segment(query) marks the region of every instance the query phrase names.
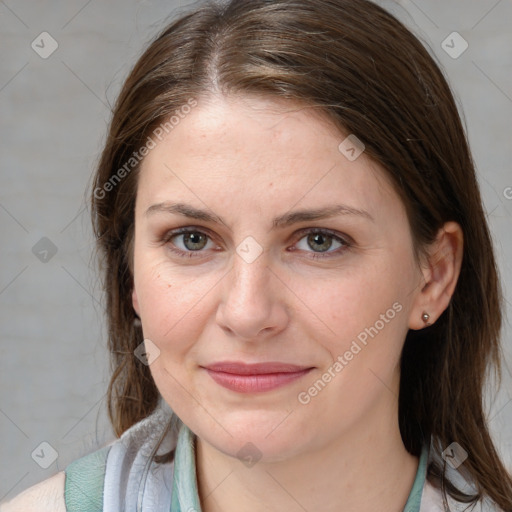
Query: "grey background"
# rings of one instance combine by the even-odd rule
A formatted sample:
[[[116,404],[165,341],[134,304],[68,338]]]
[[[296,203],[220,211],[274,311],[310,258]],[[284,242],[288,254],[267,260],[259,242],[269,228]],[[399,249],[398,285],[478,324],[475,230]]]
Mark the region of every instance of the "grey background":
[[[110,109],[123,80],[144,46],[188,2],[118,0],[28,1],[0,0],[0,349],[0,501],[63,469],[69,462],[113,438],[106,418],[104,397],[108,380],[108,360],[99,284],[92,252],[93,244],[85,193],[101,149]],[[511,0],[405,1],[383,2],[429,45],[447,74],[464,113],[487,212],[496,247],[510,317],[512,297],[512,198],[511,145],[512,122],[512,6]],[[512,360],[511,331],[508,321],[502,338],[506,353],[503,387],[498,394],[490,393],[488,408],[492,433],[506,464],[512,469],[512,380],[509,367]],[[56,52],[43,60],[30,45],[45,30],[59,43]],[[451,58],[440,45],[455,30],[470,44],[459,58]],[[46,470],[34,461],[50,461],[51,449],[39,443],[47,441],[59,456]],[[448,40],[455,51],[461,48],[459,42]]]

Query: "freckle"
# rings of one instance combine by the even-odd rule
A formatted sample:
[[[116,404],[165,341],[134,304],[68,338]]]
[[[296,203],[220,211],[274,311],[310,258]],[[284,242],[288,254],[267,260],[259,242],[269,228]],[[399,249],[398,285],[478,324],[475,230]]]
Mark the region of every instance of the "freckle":
[[[168,284],[168,288],[169,288],[173,285],[170,284]]]

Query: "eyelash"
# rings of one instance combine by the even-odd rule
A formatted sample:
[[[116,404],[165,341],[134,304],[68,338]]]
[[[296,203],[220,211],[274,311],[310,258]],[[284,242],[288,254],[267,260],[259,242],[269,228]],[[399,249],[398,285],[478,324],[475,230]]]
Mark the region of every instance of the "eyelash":
[[[322,234],[331,237],[343,245],[334,251],[316,252],[311,252],[310,259],[319,260],[334,257],[339,255],[352,247],[353,243],[347,239],[347,236],[343,237],[331,230],[323,228],[304,228],[297,233],[296,236],[300,236],[295,243],[296,244],[306,236],[310,234]],[[194,251],[185,251],[175,248],[174,244],[170,244],[171,239],[182,234],[193,233],[198,233],[204,235],[211,240],[211,237],[205,232],[192,227],[182,228],[167,232],[163,237],[162,242],[167,245],[169,250],[180,257],[187,258],[202,257],[201,254],[202,250]]]

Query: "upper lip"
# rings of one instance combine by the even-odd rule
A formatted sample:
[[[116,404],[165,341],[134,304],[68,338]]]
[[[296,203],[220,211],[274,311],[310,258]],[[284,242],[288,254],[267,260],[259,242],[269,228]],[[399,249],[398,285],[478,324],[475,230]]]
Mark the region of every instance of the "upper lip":
[[[251,375],[279,373],[293,373],[312,368],[311,366],[304,366],[278,362],[272,362],[254,363],[250,364],[237,361],[223,361],[204,366],[204,368],[214,371],[240,375]]]

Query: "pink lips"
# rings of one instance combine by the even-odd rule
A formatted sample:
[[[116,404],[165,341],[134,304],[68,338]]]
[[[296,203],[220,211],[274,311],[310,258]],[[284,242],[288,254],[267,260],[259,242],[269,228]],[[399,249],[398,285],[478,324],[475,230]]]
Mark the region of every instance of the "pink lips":
[[[216,383],[230,390],[242,393],[250,393],[267,391],[272,390],[285,385],[307,374],[313,368],[276,362],[272,362],[252,364],[247,364],[240,362],[234,362],[228,361],[211,364],[204,368]]]

